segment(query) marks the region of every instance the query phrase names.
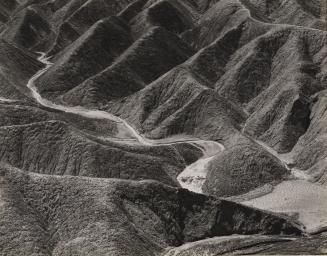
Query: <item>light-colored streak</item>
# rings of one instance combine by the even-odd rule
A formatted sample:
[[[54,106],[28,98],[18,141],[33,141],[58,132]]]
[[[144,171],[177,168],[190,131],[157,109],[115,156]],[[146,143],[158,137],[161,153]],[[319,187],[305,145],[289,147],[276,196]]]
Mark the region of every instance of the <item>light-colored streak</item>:
[[[241,203],[249,206],[284,214],[293,215],[306,227],[306,232],[311,233],[316,233],[323,229],[327,226],[327,202],[326,197],[327,193],[327,189],[323,187],[304,180],[289,180],[283,182],[276,186],[272,192],[268,194],[258,198],[243,202]]]
[[[177,178],[182,187],[194,192],[199,193],[203,193],[203,192],[202,188],[207,176],[209,163],[215,157],[213,156],[210,157],[202,158],[190,165],[186,167],[186,168]]]
[[[0,97],[0,101],[3,102],[10,102],[8,103],[12,102],[15,102],[15,100],[8,99],[6,98]]]
[[[40,52],[39,61],[46,65],[45,68],[38,72],[28,81],[27,86],[31,91],[34,98],[38,103],[46,107],[57,110],[78,115],[92,119],[104,119],[112,121],[125,126],[138,141],[141,144],[147,146],[167,146],[184,143],[188,143],[196,147],[202,151],[203,157],[194,163],[190,165],[178,176],[181,186],[195,192],[201,192],[203,181],[199,182],[198,181],[197,177],[201,177],[201,179],[205,179],[207,172],[207,166],[213,157],[225,149],[223,145],[215,141],[207,141],[196,139],[183,139],[179,138],[174,140],[170,139],[153,140],[145,137],[136,130],[133,126],[123,119],[105,111],[95,110],[91,110],[80,106],[76,107],[66,106],[56,104],[42,97],[35,85],[36,80],[42,76],[53,64],[46,58],[46,54]],[[122,140],[120,141],[128,143],[129,140]],[[194,179],[191,179],[190,175],[194,175]],[[184,177],[188,177],[187,181]]]
[[[319,232],[327,227],[327,202],[326,198],[327,194],[327,189],[311,182],[311,177],[305,171],[294,168],[290,168],[289,164],[293,162],[292,155],[290,154],[280,154],[262,141],[255,140],[255,142],[263,147],[268,152],[278,158],[291,173],[294,178],[293,180],[287,180],[280,183],[269,193],[249,200],[247,199],[241,203],[249,206],[278,213],[284,213],[293,216],[304,225],[306,233],[315,233]]]

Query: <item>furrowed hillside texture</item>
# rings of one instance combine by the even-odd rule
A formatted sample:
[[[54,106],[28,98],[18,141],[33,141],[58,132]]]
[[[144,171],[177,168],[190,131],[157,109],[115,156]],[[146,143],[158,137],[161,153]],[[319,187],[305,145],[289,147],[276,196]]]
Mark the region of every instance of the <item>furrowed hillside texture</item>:
[[[47,255],[175,256],[254,255],[327,255],[327,2],[323,0],[35,0],[0,0],[0,256]]]

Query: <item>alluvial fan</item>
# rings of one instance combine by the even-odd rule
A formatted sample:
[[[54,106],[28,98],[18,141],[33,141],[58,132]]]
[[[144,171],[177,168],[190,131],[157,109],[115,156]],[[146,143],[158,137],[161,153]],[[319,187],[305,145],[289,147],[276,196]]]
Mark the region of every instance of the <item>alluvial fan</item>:
[[[256,255],[327,255],[327,0],[35,0],[0,0],[0,256],[49,255],[172,256]]]

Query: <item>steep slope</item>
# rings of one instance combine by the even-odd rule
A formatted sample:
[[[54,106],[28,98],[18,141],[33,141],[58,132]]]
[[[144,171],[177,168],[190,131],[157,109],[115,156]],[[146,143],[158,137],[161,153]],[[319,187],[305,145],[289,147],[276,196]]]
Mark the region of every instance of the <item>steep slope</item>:
[[[108,102],[109,100],[123,97],[138,91],[157,78],[168,71],[175,66],[183,62],[190,57],[193,52],[190,47],[173,34],[160,27],[155,27],[137,41],[131,46],[110,66],[82,83],[68,92],[62,97],[64,101],[74,105],[78,104],[95,105]],[[40,86],[41,93],[45,91]]]
[[[2,23],[6,23],[9,19],[11,15],[15,10],[18,6],[18,2],[15,0],[2,0],[0,4],[0,24]]]
[[[297,141],[306,131],[310,122],[310,97],[317,92],[326,88],[324,68],[326,34],[322,31],[289,26],[280,27],[273,25],[267,25],[251,20],[240,4],[232,4],[222,1],[213,7],[199,23],[198,27],[184,34],[185,39],[193,42],[193,47],[202,48],[192,59],[190,66],[203,80],[207,80],[207,86],[215,87],[219,94],[243,107],[250,116],[243,131],[252,136],[266,142],[280,152],[288,152],[293,148]],[[291,48],[292,57],[287,55]],[[295,74],[290,78],[289,73]],[[214,12],[218,10],[219,16]]]
[[[256,0],[240,0],[244,6],[246,6],[254,17],[265,22],[277,23],[290,24],[320,29],[324,29],[326,25],[326,21],[320,19],[322,5],[320,0],[305,1],[303,0],[291,0],[283,1],[279,0],[275,1],[269,0],[260,1]]]
[[[38,81],[39,87],[41,92],[45,91],[49,91],[52,93],[61,94],[83,82],[90,77],[97,74],[107,67],[111,65],[118,56],[127,48],[132,44],[132,40],[129,34],[128,28],[125,24],[115,17],[111,17],[95,24],[84,34],[55,58],[55,63]]]
[[[162,255],[167,256],[208,256],[223,255],[323,255],[326,251],[326,243],[323,235],[316,237],[295,239],[293,238],[270,236],[243,236],[236,235],[232,236],[211,238],[186,244],[179,247],[169,249]]]
[[[220,0],[201,16],[195,26],[189,30],[184,32],[182,36],[188,42],[195,48],[199,50],[207,46],[212,43],[217,39],[225,34],[229,31],[234,29],[242,24],[245,31],[241,32],[247,41],[252,40],[256,37],[266,32],[271,28],[271,24],[262,23],[253,19],[247,9],[237,0]]]
[[[12,102],[2,102],[0,105],[0,127],[5,126],[27,125],[28,124],[41,122],[55,120],[61,121],[66,123],[85,133],[99,137],[119,137],[119,134],[124,134],[127,139],[129,135],[127,131],[124,131],[120,125],[112,121],[100,119],[92,119],[85,117],[80,116],[75,114],[65,113],[61,111],[55,111],[48,108],[43,108],[39,105],[18,101],[13,100]]]
[[[266,254],[326,254],[327,246],[324,232],[327,226],[326,210],[327,180],[326,108],[327,104],[327,39],[324,1],[282,0],[70,0],[3,0],[0,4],[0,253],[6,255],[167,255]],[[196,195],[179,187],[202,193]]]
[[[193,241],[217,235],[262,233],[263,234],[280,234],[297,235],[302,232],[291,222],[278,216],[241,206],[234,203],[191,193],[185,190],[177,189],[154,182],[131,182],[120,180],[93,179],[26,174],[12,168],[1,168],[1,232],[5,231],[5,235],[0,237],[1,252],[7,255],[24,255],[29,254],[48,255],[51,251],[52,255],[91,254],[132,255],[156,255],[168,246],[176,246],[188,241]]]
[[[118,102],[114,102],[108,106],[109,110],[125,118],[140,130],[145,133],[150,137],[157,138],[168,137],[172,135],[185,134],[191,135],[205,139],[220,140],[224,141],[232,134],[237,132],[238,124],[243,122],[245,114],[242,111],[232,104],[201,83],[202,81],[185,67],[181,67],[173,70],[148,86],[144,89],[133,95],[123,99]]]
[[[19,99],[23,100],[27,98],[30,94],[29,90],[26,88],[26,84],[30,77],[39,70],[43,66],[32,55],[24,53],[23,51],[17,48],[1,39],[0,40],[0,87],[1,89],[0,96],[5,98],[12,99]]]
[[[203,189],[204,192],[221,197],[226,197],[236,195],[243,194],[269,183],[273,184],[284,180],[290,173],[281,161],[269,153],[259,145],[249,139],[240,137],[235,144],[214,158],[209,164],[207,178],[204,184]]]
[[[5,39],[6,41],[14,44],[22,48],[28,48],[28,49],[36,47],[42,43],[46,39],[51,36],[52,33],[51,28],[47,21],[37,13],[38,12],[31,8],[26,8],[21,11],[14,16],[11,21],[7,23],[8,28],[1,34],[1,38]]]
[[[43,122],[14,126],[6,126],[0,128],[1,146],[1,161],[23,169],[23,170],[41,173],[63,175],[76,175],[96,177],[106,177],[132,179],[154,179],[168,184],[177,186],[176,176],[183,170],[185,164],[183,159],[174,148],[159,147],[151,149],[146,147],[134,146],[130,146],[126,145],[94,138],[77,130],[72,128],[66,124],[58,121]],[[124,159],[123,163],[120,159]]]
[[[135,38],[138,38],[149,30],[152,26],[160,26],[174,33],[179,34],[192,27],[193,25],[194,19],[188,11],[183,5],[183,1],[179,2],[166,0],[162,0],[160,1],[156,1],[151,5],[149,6],[150,1],[146,4],[141,12],[133,18],[130,22],[132,33]]]
[[[97,21],[109,16],[113,16],[117,14],[127,5],[131,2],[131,0],[117,1],[92,0],[93,1],[79,0],[75,0],[70,2],[58,10],[56,12],[53,17],[56,22],[54,24],[59,28],[57,33],[57,37],[50,51],[50,55],[54,55],[74,41],[88,29]]]
[[[253,70],[247,81],[253,80],[255,75],[259,89],[253,88],[258,96],[249,102],[247,109],[251,113],[244,130],[251,135],[266,142],[280,152],[288,152],[293,148],[300,136],[304,135],[310,124],[310,120],[311,106],[310,97],[316,93],[326,88],[326,75],[322,69],[323,65],[322,61],[327,57],[324,48],[327,36],[315,31],[301,30],[296,30],[289,34],[287,40],[272,59],[270,63],[270,70],[263,71],[258,76]],[[269,81],[269,84],[264,85],[267,89],[263,91],[260,87],[265,81]],[[291,56],[285,57],[290,49],[294,49]],[[243,76],[239,81],[246,81]],[[255,69],[255,64],[250,66]],[[240,85],[244,85],[245,82],[241,82]],[[292,76],[288,75],[292,72]]]
[[[326,166],[325,164],[327,155],[326,132],[326,103],[326,90],[325,90],[317,94],[312,97],[312,111],[310,117],[311,121],[307,131],[299,140],[295,146],[293,150],[294,160],[295,165],[301,169],[308,171],[313,176],[313,180],[325,184],[326,170]]]

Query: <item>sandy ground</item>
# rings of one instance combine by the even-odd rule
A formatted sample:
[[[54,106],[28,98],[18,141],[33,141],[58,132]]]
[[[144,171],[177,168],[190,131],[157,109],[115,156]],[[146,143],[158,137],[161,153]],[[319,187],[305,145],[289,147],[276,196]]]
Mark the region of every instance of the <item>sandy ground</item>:
[[[206,178],[208,171],[208,166],[210,162],[214,157],[225,149],[224,146],[216,142],[206,141],[200,141],[192,144],[197,147],[203,150],[204,156],[197,161],[190,165],[186,167],[184,171],[180,173],[177,179],[182,187],[191,191],[198,193],[203,193],[202,188]]]
[[[281,183],[274,188],[273,192],[258,198],[242,202],[242,204],[276,212],[285,213],[294,216],[294,214],[298,215],[298,220],[305,226],[308,233],[315,233],[324,228],[327,227],[327,189],[323,187],[305,180],[289,180]]]
[[[49,108],[80,115],[84,117],[95,119],[105,119],[110,120],[116,123],[119,131],[115,138],[102,138],[100,139],[116,140],[119,142],[130,144],[136,144],[137,142],[142,145],[149,146],[154,146],[171,145],[183,143],[188,143],[200,149],[203,153],[203,157],[191,165],[186,167],[186,169],[179,175],[178,180],[180,182],[181,186],[197,193],[202,193],[202,186],[205,180],[207,173],[207,166],[214,156],[225,149],[223,145],[215,141],[206,141],[188,136],[183,136],[183,135],[157,140],[148,139],[137,131],[134,127],[125,120],[109,113],[104,111],[87,109],[79,106],[77,107],[65,106],[56,104],[42,97],[35,86],[35,81],[47,71],[51,67],[52,63],[46,58],[45,53],[40,53],[39,61],[45,64],[45,68],[41,70],[28,81],[27,86],[31,91],[33,96],[40,104]]]
[[[290,168],[289,164],[293,163],[293,154],[279,154],[263,142],[257,141],[256,142],[277,158],[290,170],[293,178],[285,181],[275,186],[263,187],[253,191],[245,195],[235,198],[231,198],[231,200],[240,202],[243,204],[265,210],[267,210],[278,213],[283,213],[294,217],[305,226],[307,233],[315,233],[325,229],[327,226],[327,188],[311,182],[312,178],[305,171],[294,168]]]
[[[203,193],[202,188],[206,178],[208,170],[208,166],[209,162],[214,158],[212,157],[208,157],[210,158],[202,158],[187,167],[177,178],[182,187],[191,191],[198,193]]]
[[[294,213],[298,214],[298,218],[306,227],[308,232],[315,232],[322,228],[327,226],[327,189],[315,184],[309,182],[307,178],[302,171],[293,169],[292,172],[294,177],[300,180],[291,180],[285,181],[275,187],[272,192],[265,195],[260,195],[255,199],[244,201],[244,204],[271,211],[284,213],[294,215]],[[203,157],[185,169],[178,177],[181,186],[197,193],[202,193],[202,186],[206,177],[208,164],[216,154],[224,150],[224,146],[214,141],[193,140],[190,138],[177,138],[165,139],[157,141],[146,138],[127,122],[120,118],[104,111],[86,109],[82,107],[69,107],[55,104],[45,99],[37,92],[34,83],[51,65],[43,53],[38,59],[47,66],[31,78],[27,85],[31,90],[34,97],[40,104],[55,109],[78,114],[85,117],[100,119],[108,119],[113,121],[124,128],[121,135],[126,136],[129,138],[134,137],[141,144],[150,146],[169,145],[185,142],[189,143],[199,148],[203,151]],[[291,161],[292,156],[281,155],[265,144],[259,141],[255,141],[276,157],[289,169],[288,165]],[[266,193],[270,190],[266,188]],[[129,143],[133,143],[132,139]]]

